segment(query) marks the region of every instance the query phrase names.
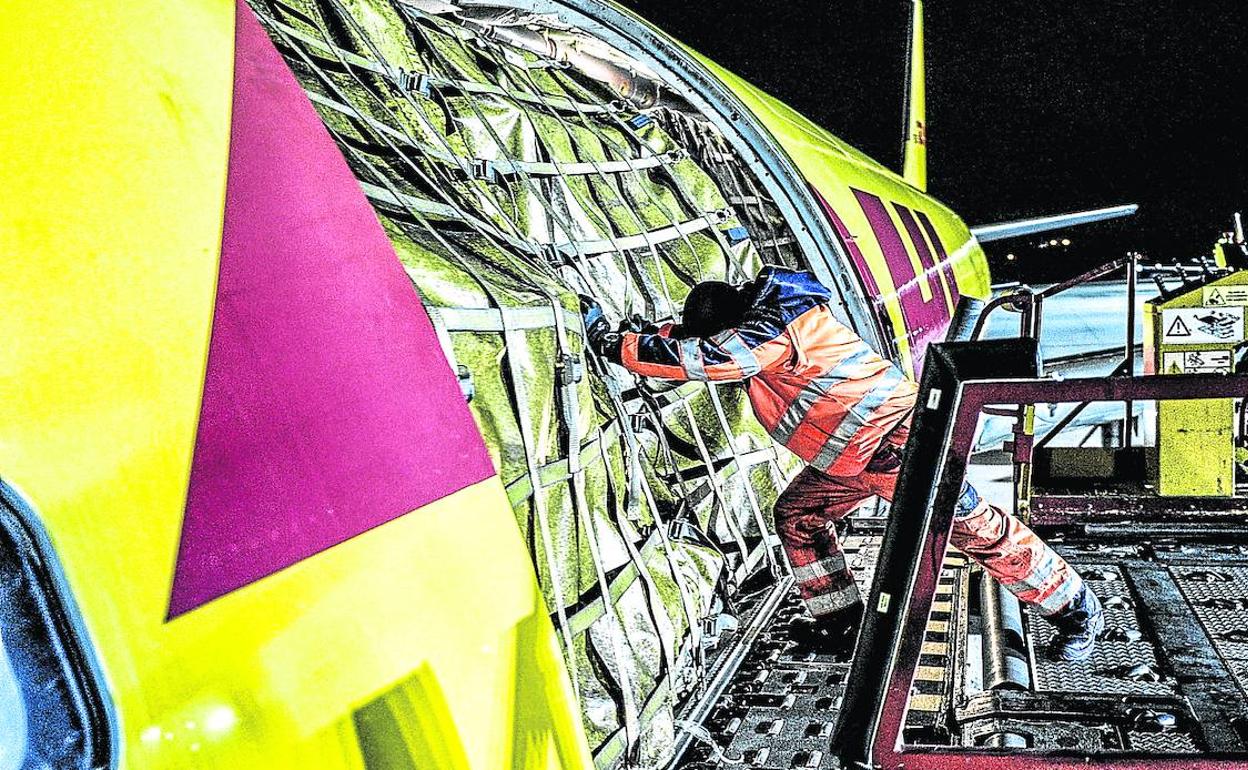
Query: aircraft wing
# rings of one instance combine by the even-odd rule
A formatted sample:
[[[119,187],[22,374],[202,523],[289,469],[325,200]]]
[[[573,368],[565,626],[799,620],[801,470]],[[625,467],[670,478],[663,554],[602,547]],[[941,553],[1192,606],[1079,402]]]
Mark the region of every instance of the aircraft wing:
[[[1072,213],[1004,222],[972,227],[971,231],[980,243],[1051,231],[1084,224],[1129,216],[1138,212],[1138,204],[1126,204],[1117,206]]]
[[[1040,343],[1045,372],[1067,378],[1105,376],[1124,359],[1127,336],[1125,322],[1128,291],[1126,280],[1108,280],[1078,286],[1049,298],[1045,304],[1045,320]],[[1085,407],[1068,426],[1071,438],[1090,428],[1123,418],[1123,404],[1102,402]],[[988,417],[983,424],[975,451],[997,448],[1012,435],[1012,418]],[[987,322],[984,338],[1007,338],[1018,335],[1018,315],[1010,313],[997,313]],[[1043,435],[1066,416],[1074,404],[1058,404],[1036,409],[1035,416],[1035,435]],[[1144,333],[1144,305],[1158,295],[1154,286],[1141,283],[1137,288],[1134,339],[1142,341]],[[1138,402],[1133,405],[1135,414],[1142,415],[1153,406]],[[1141,346],[1136,342],[1137,368]]]

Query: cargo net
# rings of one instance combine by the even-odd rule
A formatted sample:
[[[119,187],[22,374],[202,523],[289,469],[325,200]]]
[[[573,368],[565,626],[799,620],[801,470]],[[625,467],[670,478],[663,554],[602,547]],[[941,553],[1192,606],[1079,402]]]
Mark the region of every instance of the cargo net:
[[[672,319],[692,285],[703,279],[745,280],[765,262],[797,264],[794,240],[782,218],[715,129],[702,119],[659,106],[642,110],[564,62],[497,41],[496,24],[438,15],[385,0],[251,0],[255,9],[357,176],[425,303],[504,483],[559,635],[598,766],[658,767],[670,759],[676,732],[674,712],[705,678],[704,627],[745,577],[777,567],[769,509],[794,468],[753,420],[742,388],[698,383],[641,384],[622,369],[604,364],[585,348],[577,293],[593,295],[614,318]],[[503,20],[533,32],[533,18]]]

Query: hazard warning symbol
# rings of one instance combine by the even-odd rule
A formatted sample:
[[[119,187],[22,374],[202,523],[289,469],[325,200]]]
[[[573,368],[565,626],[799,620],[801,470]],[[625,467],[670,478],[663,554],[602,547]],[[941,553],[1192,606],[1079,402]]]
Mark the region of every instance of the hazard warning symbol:
[[[1245,340],[1244,310],[1242,306],[1209,307],[1168,309],[1162,311],[1162,344],[1234,344]]]
[[[1193,373],[1208,373],[1229,374],[1232,370],[1232,359],[1230,349],[1220,351],[1203,351],[1167,352],[1163,354],[1163,373],[1168,374]]]
[[[1248,285],[1205,286],[1203,290],[1202,304],[1212,307],[1227,306],[1248,306]]]
[[[1191,336],[1190,325],[1184,321],[1183,317],[1176,316],[1167,327],[1166,335],[1173,337],[1179,337],[1186,338]]]

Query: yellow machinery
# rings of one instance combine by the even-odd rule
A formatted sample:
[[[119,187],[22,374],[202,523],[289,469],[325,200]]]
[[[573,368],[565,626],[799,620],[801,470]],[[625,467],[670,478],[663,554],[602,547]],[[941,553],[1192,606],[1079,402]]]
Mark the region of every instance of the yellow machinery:
[[[1170,296],[1164,295],[1146,304],[1145,373],[1180,374],[1232,373],[1235,350],[1246,340],[1245,316],[1248,311],[1248,271],[1239,271]],[[1234,493],[1233,399],[1202,399],[1158,403],[1156,422],[1157,448],[1156,479],[1157,493],[1163,496],[1229,497]]]

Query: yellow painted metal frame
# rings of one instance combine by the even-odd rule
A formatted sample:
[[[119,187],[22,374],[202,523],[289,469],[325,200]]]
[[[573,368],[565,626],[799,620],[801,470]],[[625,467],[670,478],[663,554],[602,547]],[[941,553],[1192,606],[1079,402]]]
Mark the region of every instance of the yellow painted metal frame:
[[[1156,470],[1157,493],[1163,496],[1229,497],[1234,494],[1235,467],[1234,456],[1234,401],[1230,399],[1194,399],[1196,400],[1158,402],[1156,416],[1157,455]],[[1242,340],[1236,339],[1228,343],[1179,344],[1163,342],[1162,313],[1167,309],[1204,307],[1204,290],[1215,287],[1248,287],[1248,272],[1240,271],[1169,298],[1159,298],[1145,304],[1145,357],[1147,373],[1173,374],[1163,364],[1166,353],[1226,352],[1228,362],[1233,360],[1233,352]]]

